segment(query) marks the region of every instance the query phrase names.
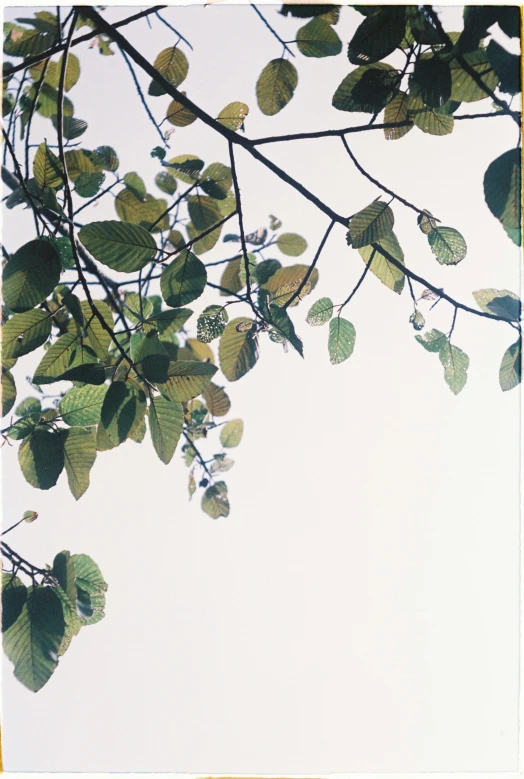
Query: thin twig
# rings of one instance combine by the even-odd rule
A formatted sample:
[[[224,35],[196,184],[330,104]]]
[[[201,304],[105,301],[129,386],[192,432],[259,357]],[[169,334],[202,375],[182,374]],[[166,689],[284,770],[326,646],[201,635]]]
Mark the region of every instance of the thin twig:
[[[123,57],[130,72],[136,89],[141,102],[146,112],[148,117],[160,136],[162,142],[165,146],[166,141],[164,136],[150,110],[145,99],[144,95],[137,78],[132,65],[127,56],[124,50],[120,48]]]
[[[340,317],[342,311],[345,306],[349,303],[356,293],[360,287],[364,280],[370,268],[372,262],[376,252],[374,248],[364,270],[356,285],[350,294],[347,298],[339,307],[338,317]]]
[[[362,167],[355,157],[348,144],[344,136],[342,136],[341,139],[344,146],[353,163],[359,172],[374,184],[392,197],[419,214],[427,215],[426,211],[419,208],[394,192],[374,178]],[[433,216],[431,217],[436,221],[441,221]]]
[[[331,231],[335,224],[335,222],[331,221],[323,237],[313,260],[308,269],[308,270],[299,286],[288,301],[282,306],[283,310],[289,307],[295,299],[299,298],[300,294],[308,281],[320,257],[322,251],[326,243]]]
[[[179,37],[179,39],[183,41],[191,50],[194,50],[192,46],[186,38],[168,22],[160,16],[159,12],[155,12],[155,16],[166,26]]]
[[[233,143],[229,141],[229,152],[233,185],[237,209],[241,242],[246,278],[246,296],[250,302],[250,304],[256,314],[258,313],[251,299],[251,286],[250,277],[249,260],[246,242],[240,191],[234,155]]]
[[[287,51],[291,56],[295,57],[294,52],[288,47],[286,43],[278,34],[259,10],[255,4],[250,3],[251,6],[255,11],[264,24],[278,41],[281,43],[285,51]]]

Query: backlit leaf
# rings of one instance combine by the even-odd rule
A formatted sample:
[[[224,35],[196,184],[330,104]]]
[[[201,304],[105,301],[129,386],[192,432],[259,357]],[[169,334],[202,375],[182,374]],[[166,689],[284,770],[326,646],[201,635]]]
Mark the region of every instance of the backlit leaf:
[[[169,400],[184,403],[201,394],[209,384],[212,378],[217,371],[217,367],[209,363],[194,361],[179,360],[170,363],[168,370],[169,377],[166,382],[157,384],[159,391]]]
[[[30,485],[39,489],[47,490],[55,486],[64,466],[64,439],[62,433],[54,433],[43,430],[35,430],[30,436],[24,439],[18,451],[18,459],[23,476]]]
[[[405,10],[403,6],[382,7],[378,8],[360,24],[348,47],[348,58],[351,63],[360,65],[378,62],[393,52],[400,44],[403,38],[406,24],[405,19]]]
[[[166,464],[170,462],[176,449],[183,427],[183,410],[180,402],[173,402],[168,400],[163,397],[152,397],[149,408],[149,421],[152,440],[156,452],[161,461]]]
[[[207,488],[202,498],[201,506],[203,511],[215,520],[221,516],[228,517],[230,508],[228,498],[226,482],[220,481]]]
[[[26,312],[13,315],[2,327],[2,358],[17,358],[33,351],[44,343],[48,338],[51,332],[52,318],[48,312],[36,308]]]
[[[104,221],[87,224],[79,232],[79,238],[85,247],[95,259],[114,270],[129,273],[139,270],[154,259],[157,249],[154,239],[148,231],[138,225],[118,222],[119,221]]]
[[[504,354],[501,364],[499,374],[499,381],[502,390],[505,391],[512,389],[520,383],[521,379],[521,342],[520,339],[510,346]]]
[[[325,324],[332,318],[333,312],[333,304],[330,298],[325,297],[318,300],[309,310],[306,321],[310,326],[320,326]]]
[[[394,216],[392,210],[385,202],[379,201],[375,201],[361,211],[354,215],[349,224],[349,235],[351,239],[351,243],[354,248],[366,246],[385,237],[391,232],[394,222]]]
[[[247,105],[241,102],[232,102],[225,106],[218,115],[217,120],[219,123],[231,130],[236,131],[242,126],[245,119],[249,112],[249,109]]]
[[[467,249],[466,242],[460,233],[453,228],[437,226],[428,233],[428,241],[433,252],[441,264],[456,264],[466,257]]]
[[[219,347],[219,358],[221,371],[229,381],[235,381],[239,379],[254,367],[258,359],[258,340],[251,330],[239,329],[239,326],[246,326],[254,321],[242,316],[228,323],[221,337]]]
[[[74,387],[67,392],[60,400],[59,409],[63,422],[70,426],[79,426],[84,427],[98,424],[100,420],[102,405],[106,394],[108,390],[108,386],[104,385],[99,386],[87,385],[83,387]]]
[[[462,390],[466,383],[467,379],[467,370],[469,366],[469,357],[460,349],[447,341],[439,352],[440,360],[445,370],[444,375],[446,382],[455,396]]]
[[[260,109],[265,115],[271,116],[280,112],[289,102],[292,98],[298,82],[298,75],[295,66],[287,60],[280,58],[269,62],[262,71],[258,79],[256,86],[257,101]]]
[[[231,405],[230,399],[224,389],[211,382],[202,394],[206,405],[211,416],[219,417],[224,416],[229,412]]]
[[[89,475],[96,458],[96,441],[94,428],[72,427],[64,433],[64,463],[70,489],[76,501],[82,496],[89,486]]]
[[[349,321],[337,316],[329,322],[329,333],[328,348],[331,364],[335,365],[341,363],[350,357],[353,352],[355,344],[356,334],[355,328]]]
[[[297,41],[297,47],[302,54],[308,57],[325,57],[338,55],[342,49],[342,44],[337,34],[330,25],[322,19],[317,18],[312,20],[298,30],[296,37]]]

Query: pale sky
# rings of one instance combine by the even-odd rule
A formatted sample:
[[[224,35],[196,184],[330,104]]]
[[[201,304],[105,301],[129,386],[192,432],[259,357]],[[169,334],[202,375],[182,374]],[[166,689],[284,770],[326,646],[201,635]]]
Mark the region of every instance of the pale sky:
[[[7,771],[149,771],[207,773],[287,773],[455,771],[509,771],[517,768],[519,583],[519,390],[501,393],[497,376],[503,352],[516,338],[510,326],[459,313],[452,341],[471,357],[467,386],[456,398],[446,385],[438,357],[415,342],[408,288],[398,297],[370,274],[344,314],[358,331],[354,355],[340,366],[329,365],[326,327],[311,328],[304,322],[309,306],[324,294],[341,303],[365,268],[357,252],[347,247],[344,228],[336,225],[321,257],[319,285],[291,315],[304,344],[305,359],[263,340],[258,366],[238,383],[225,385],[233,403],[230,417],[245,419],[244,441],[231,454],[236,466],[226,474],[232,514],[215,522],[201,511],[199,495],[187,502],[187,471],[178,453],[167,467],[157,459],[149,440],[97,455],[88,492],[76,503],[64,478],[48,493],[31,488],[19,472],[15,446],[3,450],[4,524],[11,525],[28,508],[39,511],[39,521],[13,531],[8,542],[33,563],[43,565],[63,549],[92,555],[109,583],[105,620],[77,636],[48,684],[35,695],[15,681],[9,661],[3,661],[3,764]],[[439,139],[414,129],[399,141],[387,142],[380,131],[347,138],[358,160],[374,177],[464,234],[469,254],[457,268],[438,265],[411,211],[394,202],[395,230],[409,267],[461,301],[474,306],[471,291],[489,287],[519,291],[519,253],[483,202],[482,179],[489,162],[517,144],[517,128],[509,118],[457,122],[453,134]],[[234,99],[248,103],[247,137],[345,127],[370,119],[331,108],[331,95],[352,66],[345,55],[318,60],[296,55],[299,83],[293,101],[276,117],[263,117],[256,104],[255,83],[262,68],[282,50],[248,5],[167,9],[164,16],[191,41],[186,94],[213,115]],[[149,152],[159,141],[143,110],[121,56],[103,57],[85,44],[76,48],[83,76],[70,93],[76,116],[89,122],[83,146],[113,145],[120,157],[120,174],[137,170],[151,193],[163,198],[152,182],[160,168]],[[337,138],[263,146],[262,151],[340,213],[355,213],[381,193],[358,174]],[[302,233],[310,245],[299,261],[310,263],[328,223],[327,217],[239,149],[237,159],[247,231],[266,225],[269,213],[278,215],[285,231]],[[226,142],[199,122],[172,135],[171,154],[198,154],[206,162],[228,162]],[[175,37],[155,19],[126,28],[132,43],[152,61]],[[4,240],[10,253],[33,236],[30,216],[18,207],[4,219]],[[275,5],[263,11],[285,39],[291,39],[302,22],[277,15]],[[453,310],[444,300],[426,316],[428,326],[449,331]],[[336,29],[345,46],[363,16],[346,9]],[[111,199],[81,213],[85,222],[116,218]],[[25,381],[40,357],[22,357],[14,371],[21,400]],[[36,118],[33,138],[54,142],[52,122]],[[227,258],[232,246],[219,242],[203,261]],[[170,99],[166,96],[149,101],[157,117],[163,117]],[[109,21],[129,16],[129,7],[106,9]],[[443,18],[449,31],[462,12],[449,8]],[[198,313],[216,297],[208,292],[191,307]],[[291,265],[295,260],[269,250],[265,255]],[[465,109],[490,111],[490,99]],[[20,8],[6,10],[6,19],[22,15]]]

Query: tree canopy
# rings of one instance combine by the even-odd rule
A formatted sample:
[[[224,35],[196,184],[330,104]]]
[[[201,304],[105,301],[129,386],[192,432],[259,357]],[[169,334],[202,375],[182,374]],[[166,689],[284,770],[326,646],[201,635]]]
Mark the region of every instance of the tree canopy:
[[[433,6],[353,6],[362,17],[350,41],[340,39],[336,24],[349,7],[324,5],[283,5],[280,10],[253,7],[260,20],[260,34],[272,35],[280,55],[263,66],[253,90],[253,103],[230,102],[215,117],[205,110],[205,101],[182,90],[194,56],[190,41],[164,18],[163,6],[152,7],[111,25],[97,7],[60,8],[60,14],[42,10],[4,25],[3,114],[5,210],[31,209],[35,232],[3,252],[2,367],[3,442],[18,442],[18,462],[25,481],[39,490],[53,489],[62,475],[77,501],[86,491],[99,453],[150,437],[159,460],[167,466],[179,452],[188,470],[189,498],[197,494],[203,511],[212,519],[226,518],[231,512],[226,473],[234,464],[229,452],[241,443],[245,422],[233,416],[226,386],[254,370],[264,349],[294,350],[304,358],[307,326],[325,328],[327,357],[334,367],[347,361],[358,346],[357,331],[349,316],[349,304],[371,272],[391,292],[411,298],[407,328],[425,351],[438,355],[446,384],[455,396],[467,385],[469,358],[453,337],[458,314],[489,319],[508,328],[508,347],[500,359],[500,391],[512,391],[521,380],[521,302],[516,292],[491,288],[474,290],[472,302],[458,299],[415,271],[394,233],[397,208],[413,212],[413,230],[422,232],[437,264],[456,267],[468,252],[458,213],[452,226],[380,181],[360,164],[351,147],[352,134],[380,133],[388,147],[413,132],[448,137],[457,122],[485,119],[516,124],[516,146],[499,152],[482,176],[486,219],[499,220],[501,241],[521,246],[521,112],[511,106],[520,93],[520,58],[491,38],[496,27],[512,39],[521,35],[518,7],[465,7],[462,29],[446,31]],[[29,562],[2,539],[3,573],[2,589],[4,649],[20,682],[35,692],[44,686],[80,628],[103,618],[107,585],[97,564],[86,554],[61,550],[45,568]],[[138,171],[121,171],[117,149],[106,144],[86,149],[82,142],[91,118],[76,117],[73,99],[85,82],[74,46],[89,41],[103,57],[123,56],[137,92],[137,110],[146,111],[159,143],[149,153],[159,166],[152,194]],[[343,204],[329,204],[265,155],[264,146],[325,137],[338,138],[358,174],[376,186],[377,198],[352,214],[343,213]],[[249,114],[279,115],[301,88],[300,59],[347,57],[347,74],[339,84],[326,84],[335,109],[348,114],[348,127],[254,138],[249,135]],[[328,221],[311,261],[302,260],[312,236],[291,232],[275,214],[256,232],[248,232],[237,162],[238,149],[316,207]],[[344,227],[341,248],[363,266],[359,280],[341,302],[315,296],[325,244],[337,224]],[[201,122],[227,142],[226,158],[206,162],[193,153],[171,156],[169,141],[174,129],[191,142],[191,128]],[[126,34],[136,20],[153,16],[171,29],[174,43],[149,62]],[[19,360],[38,350],[40,359],[26,389],[16,386],[12,370]],[[115,200],[112,219],[83,221],[82,211],[102,198]],[[448,332],[431,327],[431,308],[443,299],[452,307]],[[286,42],[280,34],[278,14],[296,19],[296,38]],[[47,119],[47,131],[35,139],[34,117]],[[202,307],[198,300],[209,288],[216,293],[215,303]],[[2,533],[39,517],[32,509]],[[206,264],[206,253],[221,245],[222,259]],[[139,85],[138,71],[150,78],[147,94]],[[203,441],[213,441],[214,454],[207,458],[202,449]],[[122,122],[116,101],[111,123]]]

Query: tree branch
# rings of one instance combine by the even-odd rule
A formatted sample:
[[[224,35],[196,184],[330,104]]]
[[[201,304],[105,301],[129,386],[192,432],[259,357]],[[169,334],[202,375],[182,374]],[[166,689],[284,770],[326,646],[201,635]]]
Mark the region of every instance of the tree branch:
[[[6,70],[3,74],[3,78],[7,78],[24,69],[30,67],[63,51],[65,47],[65,42],[54,46],[37,55],[33,55],[27,58],[21,63]],[[169,6],[161,5],[152,7],[128,17],[123,20],[114,23],[114,28],[120,28]],[[92,39],[104,31],[104,30],[96,28],[85,34],[76,38],[71,41],[71,47]],[[80,6],[80,14],[83,8]]]
[[[141,88],[133,68],[125,52],[119,47],[125,62],[130,72],[136,89],[140,100],[146,112],[148,117],[160,136],[162,143],[166,146],[166,141],[162,132],[151,112],[148,106]]]

